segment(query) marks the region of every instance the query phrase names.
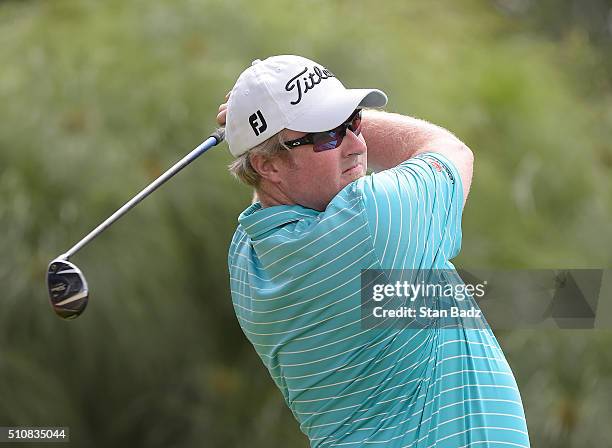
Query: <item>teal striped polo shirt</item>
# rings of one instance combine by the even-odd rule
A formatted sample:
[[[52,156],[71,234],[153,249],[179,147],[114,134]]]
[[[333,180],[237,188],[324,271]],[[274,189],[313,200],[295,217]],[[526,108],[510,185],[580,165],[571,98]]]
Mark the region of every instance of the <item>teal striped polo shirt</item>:
[[[409,159],[394,168],[360,178],[339,191],[323,213],[294,204],[264,208],[257,202],[240,214],[238,227],[231,242],[228,258],[232,301],[240,326],[258,354],[313,447],[528,447],[529,441],[523,407],[514,376],[490,328],[472,329],[448,328],[365,328],[361,323],[360,277],[362,269],[455,269],[450,261],[461,249],[462,182],[452,162],[437,153],[425,153]]]

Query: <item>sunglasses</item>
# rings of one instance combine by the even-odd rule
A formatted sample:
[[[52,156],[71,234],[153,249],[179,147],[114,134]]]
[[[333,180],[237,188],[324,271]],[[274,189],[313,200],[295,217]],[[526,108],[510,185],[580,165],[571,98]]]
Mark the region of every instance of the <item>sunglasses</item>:
[[[291,149],[303,145],[313,144],[313,152],[320,152],[334,149],[340,146],[343,140],[346,135],[347,129],[351,130],[356,136],[360,135],[361,129],[361,109],[356,109],[346,121],[339,126],[331,130],[321,132],[309,133],[302,137],[297,139],[284,142],[284,144]]]

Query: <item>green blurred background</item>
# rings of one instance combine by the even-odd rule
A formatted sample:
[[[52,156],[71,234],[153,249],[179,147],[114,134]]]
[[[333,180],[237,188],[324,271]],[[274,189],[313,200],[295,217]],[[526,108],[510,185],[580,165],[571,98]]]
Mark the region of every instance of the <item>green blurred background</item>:
[[[306,447],[306,442],[267,373],[241,332],[231,307],[226,264],[228,246],[240,213],[250,202],[250,193],[225,172],[231,158],[225,145],[201,158],[74,258],[87,276],[92,293],[88,311],[75,322],[56,319],[48,305],[44,277],[48,261],[64,251],[199,142],[215,127],[216,108],[250,60],[275,54],[296,53],[322,62],[350,87],[380,87],[390,95],[388,110],[418,116],[451,129],[471,147],[476,155],[475,178],[463,222],[463,252],[455,262],[458,267],[513,268],[612,267],[612,0],[509,0],[371,1],[121,0],[0,0],[0,377],[0,426],[69,425],[72,446],[87,447]],[[533,447],[612,446],[612,332],[569,330],[496,332],[520,385]]]

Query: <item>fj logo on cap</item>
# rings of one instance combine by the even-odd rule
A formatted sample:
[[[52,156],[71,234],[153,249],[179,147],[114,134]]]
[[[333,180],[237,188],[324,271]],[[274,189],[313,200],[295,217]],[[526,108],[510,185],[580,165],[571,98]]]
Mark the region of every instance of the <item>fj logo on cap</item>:
[[[256,136],[258,136],[267,129],[267,124],[260,110],[253,114],[249,117],[249,123],[253,130]]]

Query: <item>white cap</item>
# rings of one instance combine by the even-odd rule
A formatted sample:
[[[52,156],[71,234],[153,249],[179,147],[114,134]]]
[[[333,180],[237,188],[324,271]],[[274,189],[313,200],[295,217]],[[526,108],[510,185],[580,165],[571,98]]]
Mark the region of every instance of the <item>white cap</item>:
[[[318,132],[332,129],[343,123],[357,107],[383,107],[387,102],[387,97],[384,92],[376,89],[346,89],[340,81],[327,69],[313,61],[296,55],[282,55],[268,58],[263,61],[257,59],[239,77],[230,94],[226,119],[225,136],[232,154],[237,157],[284,129],[288,129],[301,132]]]

